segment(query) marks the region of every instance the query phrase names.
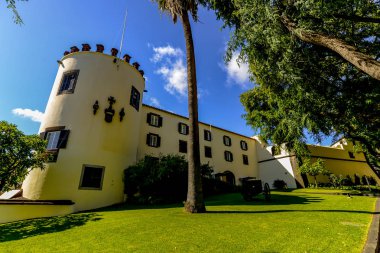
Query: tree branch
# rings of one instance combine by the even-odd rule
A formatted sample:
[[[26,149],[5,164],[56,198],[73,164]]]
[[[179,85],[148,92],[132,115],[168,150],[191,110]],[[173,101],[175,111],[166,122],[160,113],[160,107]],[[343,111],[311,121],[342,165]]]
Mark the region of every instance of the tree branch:
[[[366,17],[359,16],[355,15],[350,15],[336,14],[332,14],[331,17],[348,20],[357,22],[370,23],[380,23],[380,18]]]
[[[286,16],[281,16],[281,20],[284,25],[289,31],[297,36],[302,41],[327,48],[339,54],[343,58],[355,66],[362,71],[375,79],[380,80],[380,63],[369,56],[362,53],[356,48],[339,39],[326,35],[312,31],[307,31],[299,27]]]

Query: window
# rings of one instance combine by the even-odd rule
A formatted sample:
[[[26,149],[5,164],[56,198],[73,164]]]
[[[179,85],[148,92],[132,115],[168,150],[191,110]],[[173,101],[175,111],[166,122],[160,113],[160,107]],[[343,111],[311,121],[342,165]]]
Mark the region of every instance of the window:
[[[209,141],[213,140],[212,139],[211,131],[207,130],[204,130],[204,140]]]
[[[50,127],[52,128],[47,128],[46,127],[45,132],[41,132],[40,135],[41,139],[47,140],[47,150],[54,150],[62,148],[66,148],[69,134],[71,130],[64,130],[65,127]]]
[[[86,189],[101,190],[103,181],[104,171],[105,167],[93,165],[83,165],[79,189]]]
[[[355,157],[353,152],[348,152],[350,158],[354,159]]]
[[[155,134],[149,133],[147,136],[146,144],[151,147],[160,147],[160,145],[161,139],[159,135]]]
[[[179,140],[179,152],[182,153],[187,153],[187,141]]]
[[[178,129],[179,133],[184,135],[188,135],[189,131],[189,127],[185,124],[180,122],[179,124],[178,122]]]
[[[134,87],[132,86],[130,101],[130,105],[133,107],[138,111],[139,111],[140,98],[140,94],[138,90]]]
[[[233,154],[229,151],[225,151],[224,154],[225,160],[229,162],[232,162],[233,160]]]
[[[46,139],[48,143],[47,144],[47,150],[50,150],[57,149],[58,145],[59,137],[61,132],[59,131],[54,131],[52,132],[48,132],[46,135]]]
[[[212,158],[212,151],[211,147],[207,146],[205,146],[205,157]]]
[[[152,126],[159,127],[163,126],[162,125],[162,117],[159,116],[159,115],[152,113],[148,113],[147,116],[147,123]]]
[[[74,93],[76,83],[78,78],[79,70],[75,70],[73,71],[65,72],[63,75],[59,89],[57,95],[63,94]]]
[[[40,133],[40,138],[46,140],[47,142],[47,153],[49,154],[48,158],[48,162],[55,162],[57,161],[59,149],[64,148],[66,148],[69,134],[71,130],[64,130],[65,127],[61,126],[63,127],[56,127],[46,128],[45,131]]]
[[[242,150],[248,150],[248,147],[247,142],[246,142],[242,140],[241,142],[240,140],[240,145]]]
[[[242,156],[243,158],[243,163],[244,165],[248,165],[249,164],[248,161],[248,156],[243,154]]]
[[[225,146],[231,146],[231,138],[227,136],[223,136],[223,142]]]

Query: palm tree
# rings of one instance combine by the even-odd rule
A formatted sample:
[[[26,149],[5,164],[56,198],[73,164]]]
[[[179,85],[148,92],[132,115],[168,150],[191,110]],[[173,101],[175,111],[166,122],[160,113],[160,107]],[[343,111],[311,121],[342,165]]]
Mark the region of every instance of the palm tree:
[[[194,48],[191,27],[188,12],[192,15],[193,20],[197,21],[198,0],[154,0],[162,11],[167,12],[171,15],[174,23],[176,23],[178,17],[180,19],[183,26],[186,44],[187,71],[188,91],[189,128],[189,139],[188,162],[188,186],[187,199],[185,205],[185,210],[190,213],[202,213],[206,211],[203,199],[202,186],[202,181],[200,169],[199,133],[198,120],[198,106],[197,91],[196,72]]]

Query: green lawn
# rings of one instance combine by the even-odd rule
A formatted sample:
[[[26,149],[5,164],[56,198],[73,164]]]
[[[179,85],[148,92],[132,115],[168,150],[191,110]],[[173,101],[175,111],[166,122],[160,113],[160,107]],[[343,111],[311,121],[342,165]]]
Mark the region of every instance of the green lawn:
[[[183,212],[183,208],[179,206],[160,206],[152,208],[145,208],[136,206],[111,208],[53,218],[39,219],[0,225],[0,252],[325,252],[361,252],[372,217],[376,198],[356,197],[350,198],[340,195],[329,195],[286,192],[273,192],[271,202],[267,203],[261,197],[253,202],[244,202],[239,194],[232,194],[209,198],[207,202],[208,213],[191,215]]]

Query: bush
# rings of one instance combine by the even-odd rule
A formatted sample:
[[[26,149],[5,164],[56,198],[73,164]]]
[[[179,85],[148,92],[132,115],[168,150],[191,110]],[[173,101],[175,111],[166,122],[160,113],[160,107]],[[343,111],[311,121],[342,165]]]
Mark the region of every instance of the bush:
[[[354,184],[351,177],[348,175],[347,174],[346,178],[343,178],[341,184],[341,185],[346,186],[353,186]]]
[[[280,190],[287,189],[287,185],[285,181],[283,180],[278,179],[274,181],[272,185],[275,188]]]
[[[127,194],[127,202],[145,204],[175,203],[186,199],[187,189],[188,167],[187,162],[183,156],[175,155],[167,155],[158,157],[147,156],[133,165],[124,170],[124,193]],[[201,169],[204,196],[232,192],[236,191],[236,187],[227,183],[212,178],[213,169],[207,164],[202,164]]]
[[[125,189],[124,191],[127,195],[128,201],[141,203],[143,204],[170,203],[186,199],[187,185],[187,162],[183,156],[175,155],[168,155],[157,157],[147,156],[136,164],[127,168],[124,172],[124,179]]]

